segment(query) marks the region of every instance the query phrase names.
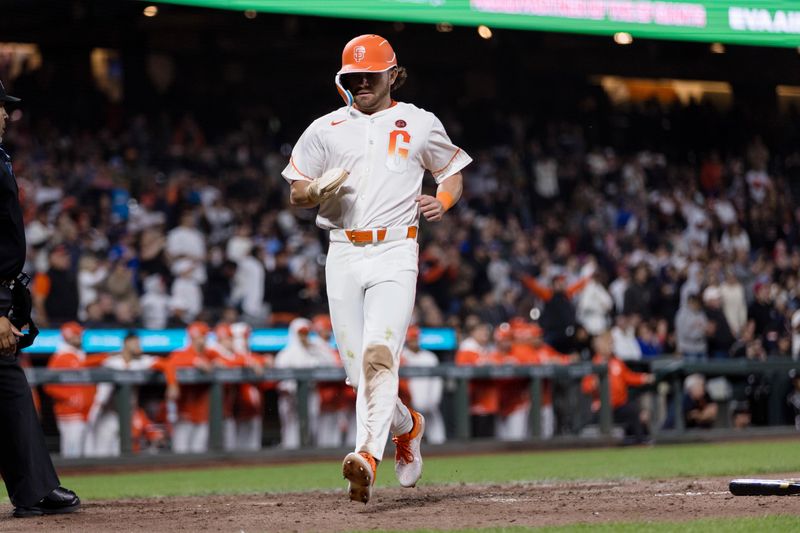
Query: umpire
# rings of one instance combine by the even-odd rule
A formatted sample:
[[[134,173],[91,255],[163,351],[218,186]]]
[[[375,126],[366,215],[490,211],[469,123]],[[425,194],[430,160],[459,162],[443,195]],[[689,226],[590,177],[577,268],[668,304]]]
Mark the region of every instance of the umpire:
[[[27,287],[29,279],[22,271],[26,255],[25,234],[18,188],[9,156],[0,146],[0,470],[12,503],[15,517],[24,517],[75,512],[80,506],[80,500],[74,492],[62,488],[48,452],[26,377],[17,360],[19,350],[29,345],[38,332],[30,319],[31,301]],[[0,144],[9,118],[4,105],[21,101],[7,94],[0,81]],[[26,326],[30,329],[26,336],[20,332]]]

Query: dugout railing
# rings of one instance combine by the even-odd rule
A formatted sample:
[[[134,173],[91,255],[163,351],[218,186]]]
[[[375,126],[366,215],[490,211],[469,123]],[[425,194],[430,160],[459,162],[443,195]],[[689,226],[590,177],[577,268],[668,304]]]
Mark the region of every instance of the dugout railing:
[[[469,400],[469,382],[474,379],[499,379],[522,378],[529,379],[532,407],[530,411],[530,438],[535,440],[541,437],[541,410],[545,380],[561,380],[574,383],[591,374],[598,375],[601,405],[598,418],[599,436],[611,437],[613,424],[607,366],[583,363],[561,366],[495,366],[469,367],[443,363],[436,367],[404,367],[400,369],[400,377],[440,377],[455,385],[453,391],[453,433],[449,440],[468,440],[471,436]],[[209,450],[223,451],[223,400],[224,386],[229,384],[271,382],[294,379],[297,383],[297,402],[302,446],[311,446],[308,409],[310,392],[316,382],[327,382],[346,379],[344,369],[334,367],[307,369],[266,369],[261,376],[246,368],[215,368],[208,372],[190,368],[177,369],[180,384],[208,384],[210,388],[209,415]],[[75,370],[52,370],[44,368],[27,368],[26,372],[31,386],[50,384],[86,384],[111,383],[115,385],[115,405],[119,418],[121,449],[123,454],[132,454],[131,421],[132,387],[165,383],[163,375],[153,371],[133,371],[98,368]],[[734,378],[750,375],[786,376],[789,370],[800,370],[800,362],[783,358],[761,362],[743,360],[729,361],[690,362],[670,358],[652,360],[649,364],[656,376],[657,384],[665,382],[670,385],[672,407],[676,413],[682,413],[682,394],[684,377],[693,373]],[[674,433],[681,433],[685,431],[682,417],[677,415]]]

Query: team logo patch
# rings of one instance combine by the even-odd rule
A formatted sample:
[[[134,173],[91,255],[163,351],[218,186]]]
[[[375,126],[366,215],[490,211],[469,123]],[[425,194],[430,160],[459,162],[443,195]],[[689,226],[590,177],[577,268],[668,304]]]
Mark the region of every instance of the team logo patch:
[[[395,122],[396,127],[401,128],[405,128],[407,125],[406,121],[401,119]]]
[[[364,46],[359,46],[355,47],[354,52],[353,52],[356,63],[360,63],[364,58],[366,54],[366,50]]]

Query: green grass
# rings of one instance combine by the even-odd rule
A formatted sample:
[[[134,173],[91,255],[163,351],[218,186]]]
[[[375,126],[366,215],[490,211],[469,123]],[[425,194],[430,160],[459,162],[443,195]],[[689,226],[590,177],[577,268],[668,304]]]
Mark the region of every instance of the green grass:
[[[773,516],[738,518],[704,519],[685,522],[639,522],[623,523],[619,522],[599,524],[578,524],[562,526],[550,526],[538,528],[512,527],[476,529],[452,530],[461,533],[520,533],[532,531],[538,533],[639,533],[643,531],[658,533],[676,532],[681,533],[751,533],[759,531],[779,532],[794,532],[800,530],[800,517],[781,515],[771,515]],[[402,533],[441,533],[441,530],[413,530]]]
[[[623,448],[556,451],[449,457],[432,457],[425,460],[424,484],[529,482],[560,480],[610,480],[628,478],[649,478],[727,476],[742,477],[779,472],[800,472],[800,448],[795,441],[737,443],[657,446],[650,448]],[[88,500],[113,499],[131,497],[187,496],[214,493],[249,493],[341,489],[343,485],[338,461],[274,466],[253,466],[88,475],[64,476],[61,482]],[[378,471],[378,485],[395,486],[391,457],[387,453],[387,460]]]

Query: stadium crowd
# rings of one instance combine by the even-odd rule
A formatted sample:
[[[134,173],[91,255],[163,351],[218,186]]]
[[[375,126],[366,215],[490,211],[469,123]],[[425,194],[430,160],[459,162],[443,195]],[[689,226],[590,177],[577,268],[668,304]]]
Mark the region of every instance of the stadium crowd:
[[[420,273],[414,323],[424,327],[448,326],[456,329],[462,344],[453,359],[459,364],[528,363],[561,363],[596,357],[631,362],[671,353],[690,359],[800,357],[800,207],[800,152],[770,149],[757,134],[740,143],[698,141],[698,136],[732,121],[730,114],[649,105],[604,115],[610,124],[589,127],[590,121],[547,120],[534,126],[516,114],[460,120],[450,112],[448,127],[476,160],[465,173],[465,197],[441,224],[421,226]],[[138,115],[124,129],[74,132],[42,124],[20,124],[7,144],[14,157],[26,215],[29,252],[26,270],[35,274],[32,293],[38,325],[56,327],[78,321],[85,327],[193,328],[198,324],[297,325],[296,320],[327,312],[324,281],[326,235],[313,226],[313,212],[288,207],[288,187],[280,176],[291,147],[283,142],[278,118],[245,120],[236,128],[213,135],[189,115],[175,121]],[[495,434],[512,440],[528,430],[514,406],[529,405],[523,387],[504,387],[507,397],[500,399],[494,386],[475,383],[471,391],[473,415],[496,418]],[[638,413],[622,413],[628,434],[642,436]],[[284,431],[294,432],[289,399],[280,408]],[[652,383],[652,375],[632,375],[624,387]],[[553,434],[553,412],[543,411],[544,433]],[[689,133],[681,140],[664,133],[666,125]],[[529,348],[513,354],[511,339]],[[596,384],[586,381],[582,390],[595,395]],[[615,409],[628,403],[621,387]],[[343,418],[318,422],[344,427]],[[489,122],[479,129],[470,124],[480,118]],[[699,387],[695,378],[687,386],[687,394]],[[279,388],[281,394],[292,394],[288,382]],[[290,448],[297,434],[282,436]]]

